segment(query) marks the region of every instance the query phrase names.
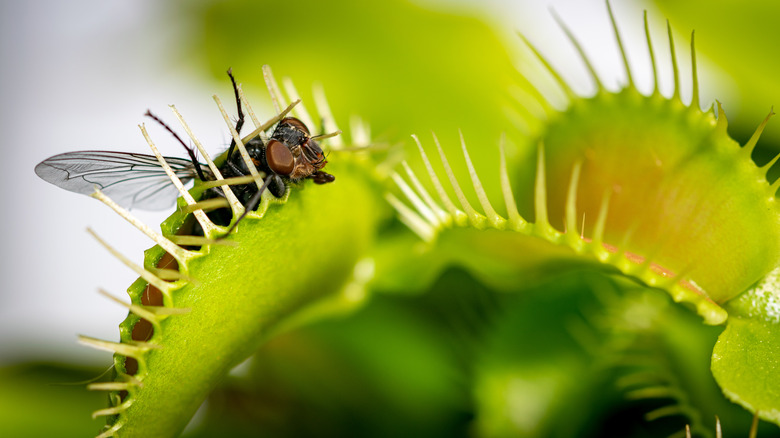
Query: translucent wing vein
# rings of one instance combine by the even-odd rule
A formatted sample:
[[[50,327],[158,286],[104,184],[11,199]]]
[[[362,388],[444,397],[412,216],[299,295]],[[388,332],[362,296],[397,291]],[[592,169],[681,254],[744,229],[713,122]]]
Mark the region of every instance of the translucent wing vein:
[[[35,168],[36,174],[46,181],[66,190],[90,196],[96,186],[123,207],[150,210],[162,210],[170,207],[178,196],[178,192],[155,157],[151,155],[121,152],[103,151],[79,151],[61,154],[51,157],[38,164]],[[186,184],[194,179],[197,175],[194,165],[188,158],[165,157],[177,176]],[[210,173],[202,164],[205,173]]]

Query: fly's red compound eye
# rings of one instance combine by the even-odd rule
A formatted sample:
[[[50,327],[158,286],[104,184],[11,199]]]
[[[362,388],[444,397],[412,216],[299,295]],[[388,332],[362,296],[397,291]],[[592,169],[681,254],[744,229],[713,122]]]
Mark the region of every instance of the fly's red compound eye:
[[[266,160],[269,168],[275,173],[279,175],[290,175],[293,171],[295,164],[295,160],[291,152],[283,143],[276,140],[270,140],[266,148]]]
[[[308,127],[302,122],[299,119],[291,117],[281,119],[280,124],[286,124],[296,128],[303,132],[309,137],[310,134]]]

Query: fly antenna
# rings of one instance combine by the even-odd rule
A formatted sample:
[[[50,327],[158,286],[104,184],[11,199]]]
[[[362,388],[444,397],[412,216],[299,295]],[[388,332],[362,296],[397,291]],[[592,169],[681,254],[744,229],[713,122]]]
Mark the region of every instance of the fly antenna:
[[[200,164],[198,161],[195,149],[189,146],[180,138],[176,132],[171,129],[168,125],[159,118],[153,114],[150,110],[147,110],[145,114],[146,116],[151,118],[162,126],[171,134],[172,134],[185,149],[187,152],[191,160],[196,172],[198,176],[201,181],[206,181],[205,175],[204,175]]]

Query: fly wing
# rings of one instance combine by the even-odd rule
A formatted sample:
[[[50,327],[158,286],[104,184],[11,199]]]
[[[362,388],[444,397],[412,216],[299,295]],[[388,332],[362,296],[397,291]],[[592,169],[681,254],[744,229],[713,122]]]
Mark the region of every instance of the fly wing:
[[[96,186],[120,205],[126,208],[137,208],[147,210],[162,210],[170,207],[179,194],[155,156],[143,154],[105,151],[76,151],[53,156],[39,163],[35,168],[36,174],[46,181],[66,190],[91,196]],[[171,157],[164,157],[174,172],[185,184],[198,176],[193,163],[187,159]]]

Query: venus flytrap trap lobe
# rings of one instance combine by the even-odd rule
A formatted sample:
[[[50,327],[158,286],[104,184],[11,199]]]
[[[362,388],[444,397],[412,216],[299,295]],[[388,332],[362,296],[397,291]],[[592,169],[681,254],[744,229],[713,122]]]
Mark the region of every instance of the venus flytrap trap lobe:
[[[535,166],[536,180],[532,193],[534,222],[524,219],[517,209],[502,148],[500,172],[502,190],[510,221],[496,213],[485,194],[461,135],[461,144],[472,184],[485,214],[478,212],[466,199],[441,147],[434,138],[446,175],[462,208],[456,207],[445,191],[418,139],[414,138],[444,209],[427,196],[427,209],[417,200],[412,200],[415,210],[404,210],[401,217],[429,240],[447,228],[446,222],[432,219],[430,210],[447,211],[451,223],[478,229],[512,230],[570,247],[576,252],[589,255],[649,284],[668,290],[676,300],[694,304],[708,323],[717,324],[725,320],[726,314],[719,305],[744,290],[777,263],[776,256],[765,258],[753,256],[760,268],[741,267],[750,272],[747,279],[726,278],[727,288],[695,275],[708,263],[698,259],[707,255],[705,251],[684,258],[668,256],[665,241],[683,234],[688,236],[686,243],[702,238],[706,224],[684,227],[673,222],[694,219],[699,223],[711,219],[698,212],[714,210],[714,220],[726,214],[718,209],[727,197],[711,200],[705,189],[716,187],[731,174],[741,183],[755,185],[757,193],[748,193],[749,201],[757,201],[755,207],[744,201],[743,211],[750,209],[767,225],[766,229],[780,233],[774,192],[778,186],[768,184],[765,178],[766,166],[759,168],[748,159],[766,120],[761,125],[751,141],[742,149],[725,135],[726,118],[719,106],[719,117],[716,124],[713,115],[685,105],[679,100],[679,85],[671,100],[665,100],[657,89],[648,97],[638,95],[629,72],[629,86],[616,94],[609,94],[595,75],[600,91],[591,99],[578,98],[558,75],[558,81],[571,100],[569,109],[550,122],[538,145]],[[697,144],[688,147],[692,151],[668,151],[655,149],[687,146],[679,141],[669,146],[663,143],[648,144],[648,139],[630,146],[640,151],[622,150],[624,141],[637,141],[623,131],[616,137],[617,145],[609,143],[609,130],[622,129],[621,121],[608,113],[603,121],[598,116],[610,107],[625,112],[628,104],[646,120],[654,115],[671,119],[671,123],[690,123],[694,140],[708,143],[709,149]],[[649,162],[650,172],[631,168],[628,175],[613,175],[631,161],[628,156],[640,154],[642,165]],[[744,246],[760,248],[760,254],[776,254],[776,242],[760,243],[763,234]],[[704,173],[702,168],[711,159],[719,160],[725,174]],[[629,184],[645,174],[657,177],[635,189]],[[649,129],[648,135],[660,127],[645,127],[631,119],[630,129]],[[648,224],[644,217],[654,209],[658,223]],[[696,180],[711,176],[712,186]],[[593,218],[593,225],[581,226],[588,218]],[[687,214],[673,217],[676,208]],[[673,116],[659,113],[658,106],[665,113],[673,110]],[[409,194],[409,186],[403,183],[403,193]],[[653,208],[642,209],[648,200]],[[554,222],[552,218],[564,218],[563,222]],[[612,166],[598,167],[601,161]],[[663,162],[656,155],[665,153]],[[713,287],[696,286],[703,283]]]
[[[461,146],[471,182],[482,209],[481,213],[468,202],[435,135],[433,140],[458,205],[451,200],[417,136],[413,136],[438,198],[435,202],[404,163],[411,185],[398,173],[393,178],[413,207],[409,207],[393,195],[386,195],[405,223],[426,241],[448,248],[458,247],[465,257],[447,253],[444,258],[464,265],[488,279],[497,276],[516,277],[534,251],[556,271],[587,268],[621,274],[667,292],[673,300],[693,307],[707,324],[723,324],[729,316],[730,302],[780,265],[780,208],[775,197],[780,180],[770,184],[765,175],[778,158],[759,168],[750,157],[772,111],[742,148],[726,134],[727,120],[720,103],[709,111],[700,110],[696,61],[693,36],[691,42],[693,91],[690,106],[681,101],[679,71],[670,27],[667,22],[674,83],[672,98],[663,97],[658,87],[659,76],[646,14],[643,22],[653,73],[653,90],[647,97],[638,92],[610,5],[606,4],[627,76],[627,85],[614,93],[606,89],[578,41],[556,16],[579,54],[598,90],[593,97],[580,97],[532,45],[527,43],[567,98],[568,108],[557,112],[536,88],[522,95],[544,110],[544,120],[530,121],[523,126],[540,126],[534,160],[521,164],[520,171],[536,175],[533,187],[512,186],[502,144],[499,172],[506,217],[499,215],[488,200],[461,135]],[[749,324],[756,333],[742,335],[763,339],[759,342],[739,341],[743,349],[760,352],[727,362],[741,361],[744,378],[738,389],[724,377],[729,371],[714,374],[727,396],[766,419],[780,424],[780,385],[775,374],[780,371],[774,351],[780,343],[777,326],[756,328],[755,317]],[[777,302],[778,288],[774,286],[770,294]],[[715,352],[725,347],[723,335]],[[758,357],[762,365],[746,365]],[[772,309],[760,308],[761,317]],[[774,389],[764,392],[762,384]],[[735,331],[731,323],[726,333]]]
[[[247,211],[231,188],[238,184],[266,185],[245,147],[256,136],[268,143],[265,132],[291,111],[299,118],[310,120],[290,82],[284,84],[294,101],[287,106],[268,67],[263,70],[278,115],[261,125],[236,83],[237,103],[245,107],[256,128],[250,136],[241,139],[215,96],[216,100],[250,175],[224,179],[219,166],[229,158],[222,155],[214,163],[178,111],[171,108],[200,152],[215,181],[195,181],[195,187],[188,192],[179,177],[190,175],[170,166],[166,158],[162,157],[143,126],[139,128],[162,168],[180,194],[177,211],[161,225],[162,234],[153,231],[97,188],[93,196],[114,210],[158,245],[145,252],[143,268],[134,264],[93,233],[89,232],[109,251],[141,276],[128,290],[131,300],[127,319],[120,324],[120,343],[81,337],[79,342],[114,353],[115,381],[92,384],[89,389],[109,391],[110,407],[96,411],[93,416],[108,416],[108,422],[100,436],[175,436],[180,432],[213,386],[231,369],[275,333],[329,314],[349,311],[365,299],[364,287],[373,272],[365,258],[382,206],[376,203],[376,175],[354,154],[340,154],[338,161],[328,167],[338,170],[339,183],[308,190],[294,179],[279,199],[265,191],[256,211]],[[230,208],[233,220],[247,214],[235,231],[214,222],[205,208]],[[337,130],[321,90],[315,88],[315,100],[328,129]],[[221,187],[225,194],[216,201],[198,201],[213,187]],[[324,257],[316,248],[341,248],[337,257]],[[344,143],[336,137],[329,144],[332,151],[341,148]],[[300,157],[312,157],[307,145],[301,145]],[[318,175],[317,184],[333,181]]]

